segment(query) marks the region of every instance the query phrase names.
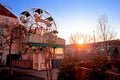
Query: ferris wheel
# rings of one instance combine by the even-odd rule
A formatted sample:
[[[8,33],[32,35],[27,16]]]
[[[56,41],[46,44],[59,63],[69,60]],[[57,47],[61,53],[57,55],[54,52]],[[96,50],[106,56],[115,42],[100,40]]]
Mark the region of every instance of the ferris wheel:
[[[56,33],[57,33],[57,26],[52,16],[46,11],[42,9],[38,8],[32,8],[32,9],[25,11],[23,11],[20,15],[19,19],[22,25],[23,23],[24,27],[25,25],[27,29],[30,33],[43,35],[43,34],[51,32]]]

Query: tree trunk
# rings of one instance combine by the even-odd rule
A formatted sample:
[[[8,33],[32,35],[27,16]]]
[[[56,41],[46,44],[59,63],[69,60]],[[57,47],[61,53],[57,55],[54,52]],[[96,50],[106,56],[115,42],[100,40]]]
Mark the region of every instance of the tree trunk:
[[[12,61],[11,51],[12,45],[12,35],[11,37],[9,46],[9,50],[10,60],[10,75],[14,75],[13,74]]]
[[[9,46],[10,48],[9,49],[10,61],[10,75],[13,75],[12,63],[12,59],[11,52],[11,46]]]

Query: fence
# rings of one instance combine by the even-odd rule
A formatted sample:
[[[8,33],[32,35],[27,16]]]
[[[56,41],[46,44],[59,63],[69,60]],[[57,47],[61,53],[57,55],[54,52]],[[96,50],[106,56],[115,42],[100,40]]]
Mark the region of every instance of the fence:
[[[120,74],[110,71],[106,71],[105,73],[109,75],[109,80],[120,80]]]
[[[91,69],[90,68],[78,67],[80,68],[76,69],[75,78],[76,76],[77,80],[88,80],[90,75]],[[107,71],[104,73],[108,74],[109,80],[120,80],[120,74],[110,71]]]
[[[30,60],[12,60],[12,66],[15,67],[20,68],[24,68],[28,69],[28,68],[32,69],[32,61]]]

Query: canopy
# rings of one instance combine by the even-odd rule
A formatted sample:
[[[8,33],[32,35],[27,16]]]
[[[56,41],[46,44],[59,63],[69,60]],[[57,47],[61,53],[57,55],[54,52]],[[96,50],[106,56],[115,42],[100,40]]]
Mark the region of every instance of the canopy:
[[[65,45],[56,44],[52,44],[40,43],[30,43],[32,47],[33,46],[37,46],[46,47],[50,46],[54,48],[65,48]]]

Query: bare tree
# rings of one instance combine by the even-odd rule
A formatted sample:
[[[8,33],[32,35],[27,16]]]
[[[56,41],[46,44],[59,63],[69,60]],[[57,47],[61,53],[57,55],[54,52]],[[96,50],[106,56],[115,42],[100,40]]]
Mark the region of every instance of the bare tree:
[[[98,41],[103,41],[104,42],[103,47],[104,45],[104,50],[107,51],[107,41],[110,40],[115,39],[116,35],[116,33],[112,30],[114,29],[111,29],[110,25],[109,25],[107,16],[106,15],[101,15],[98,19],[97,28],[96,32],[97,30],[97,34],[98,36],[97,37]]]
[[[91,40],[92,42],[93,37],[92,37],[88,34],[77,33],[75,34],[71,34],[69,38],[71,44],[73,44],[76,51],[77,53],[79,49],[80,50],[81,49],[82,51],[83,48],[83,44],[82,47],[79,43],[80,40],[82,40],[84,45],[90,43]],[[85,48],[84,47],[84,49],[85,49]]]
[[[51,46],[54,44],[57,37],[56,33],[57,34],[58,33],[57,30],[53,30],[53,31],[43,34],[43,36],[42,37],[46,39],[46,43],[49,45],[46,47],[47,54],[48,55],[44,54],[45,58],[46,56],[45,61],[46,70],[47,78],[49,80],[53,80],[53,72],[52,65],[52,61],[54,57],[55,51],[54,52],[54,47]]]
[[[16,24],[10,23],[12,24],[3,23],[1,24],[0,25],[2,25],[4,29],[4,32],[0,34],[3,38],[4,40],[4,45],[9,46],[9,50],[10,60],[10,74],[12,75],[13,74],[12,65],[12,61],[11,54],[12,46],[15,42],[15,44],[18,43],[18,46],[22,40],[27,36],[27,32],[26,28],[18,23]]]
[[[86,44],[93,40],[93,36],[92,38],[89,34],[81,34],[81,39],[83,39],[83,44]]]
[[[83,44],[86,44],[90,42],[93,38],[94,37],[92,37],[88,34],[77,33],[75,34],[71,34],[69,38],[71,44],[79,44],[79,42],[82,38],[83,41]]]
[[[79,33],[75,33],[77,34],[72,34],[69,36],[69,40],[71,44],[78,44],[79,41],[81,37]]]

